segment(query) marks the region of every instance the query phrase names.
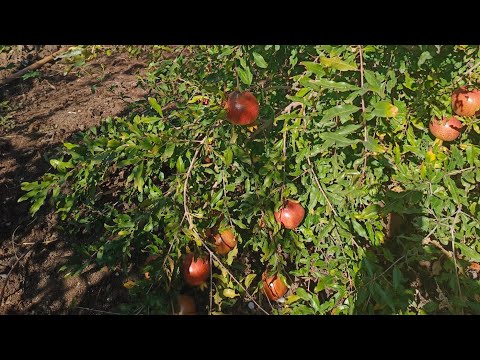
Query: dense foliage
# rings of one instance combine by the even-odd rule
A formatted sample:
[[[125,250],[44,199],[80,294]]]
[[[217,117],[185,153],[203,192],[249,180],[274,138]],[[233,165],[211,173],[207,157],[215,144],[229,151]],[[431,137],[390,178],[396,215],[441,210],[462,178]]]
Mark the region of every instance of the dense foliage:
[[[128,284],[135,300],[124,308],[125,312],[172,313],[171,305],[181,291],[194,294],[200,313],[352,314],[480,313],[478,267],[480,260],[479,117],[458,117],[464,125],[461,137],[451,143],[437,140],[428,132],[431,117],[452,116],[451,95],[461,85],[479,85],[480,47],[476,46],[321,46],[210,46],[158,47],[142,85],[150,90],[148,102],[124,118],[109,118],[65,145],[60,157],[50,160],[53,170],[37,182],[22,184],[26,193],[20,200],[32,200],[31,213],[35,213],[49,198],[63,222],[64,231],[84,238],[66,274],[80,273],[91,262],[143,275]],[[225,101],[233,90],[247,90],[256,96],[261,108],[256,126],[235,126],[226,120]],[[213,275],[205,286],[190,289],[182,278],[182,260],[188,251],[211,259]],[[295,230],[284,229],[275,221],[274,214],[288,197],[300,202],[307,212],[301,225]],[[277,274],[290,288],[282,301],[269,301],[262,290],[263,272]],[[217,255],[211,232],[232,230],[239,243],[228,255]],[[253,310],[246,305],[253,299],[256,304]]]

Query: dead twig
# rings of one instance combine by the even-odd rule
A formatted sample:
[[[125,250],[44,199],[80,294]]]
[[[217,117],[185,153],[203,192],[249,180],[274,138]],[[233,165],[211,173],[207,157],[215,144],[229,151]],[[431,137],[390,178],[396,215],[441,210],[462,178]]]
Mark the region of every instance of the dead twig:
[[[338,217],[338,214],[333,206],[329,200],[324,190],[319,181],[313,168],[313,166],[308,156],[307,157],[307,163],[308,161],[310,168],[311,166],[311,172],[313,175],[316,183],[322,193],[322,194],[326,200],[327,203],[331,209],[334,214],[334,215]]]
[[[363,56],[363,50],[361,45],[358,46],[359,51],[360,63],[360,69],[361,77],[360,79],[361,85],[362,90],[364,86],[364,77]],[[364,141],[367,142],[368,140],[368,134],[367,125],[365,117],[363,118],[364,134]],[[366,110],[365,107],[364,97],[362,93],[361,98],[361,102],[362,112],[364,115]],[[365,152],[364,159],[363,175],[364,174],[365,174],[367,162],[368,152]]]
[[[77,309],[81,309],[83,310],[95,312],[107,314],[114,315],[124,315],[124,314],[112,312],[101,310],[94,309],[82,307],[80,306],[76,306]]]
[[[456,259],[455,248],[455,225],[457,221],[463,205],[459,205],[455,214],[455,216],[451,226],[450,231],[452,239],[452,249],[454,265],[458,289],[458,291],[460,299],[463,299],[463,295],[461,289]],[[464,314],[463,310],[463,306],[461,309],[462,316]]]
[[[27,251],[24,254],[19,257],[12,267],[7,275],[7,276],[4,281],[5,281],[1,291],[0,294],[0,306],[3,306],[3,299],[6,287],[10,276],[13,272],[13,271],[22,259],[34,249],[31,249]]]
[[[54,60],[58,56],[70,49],[70,46],[64,47],[50,55],[47,56],[40,60],[11,75],[6,77],[0,81],[0,88],[8,84],[14,80],[20,77],[29,72],[40,68],[44,65]]]

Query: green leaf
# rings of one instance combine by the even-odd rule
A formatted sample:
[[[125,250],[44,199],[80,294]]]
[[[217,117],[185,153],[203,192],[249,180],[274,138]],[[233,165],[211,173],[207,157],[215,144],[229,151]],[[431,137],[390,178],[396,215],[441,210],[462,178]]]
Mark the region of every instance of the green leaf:
[[[453,199],[456,204],[458,204],[462,203],[462,202],[459,197],[458,193],[458,189],[455,184],[455,183],[449,176],[445,176],[444,179],[444,183],[451,194]]]
[[[322,133],[318,136],[326,141],[330,141],[338,148],[349,146],[358,142],[361,141],[360,139],[352,140],[340,135],[336,133],[326,132],[328,133]]]
[[[424,51],[420,56],[417,64],[418,64],[419,68],[420,67],[428,60],[432,59],[432,55],[428,51]]]
[[[170,158],[173,154],[176,146],[176,144],[172,142],[169,142],[166,147],[164,152],[161,158],[164,160],[166,160]]]
[[[322,88],[336,90],[336,91],[340,91],[359,90],[360,88],[354,85],[344,82],[337,82],[330,80],[320,79],[316,79],[318,80],[311,80],[303,84],[305,86],[309,86],[316,90],[321,90]]]
[[[323,66],[327,67],[331,67],[340,71],[355,71],[357,70],[357,66],[345,62],[338,57],[326,58],[328,57],[320,57],[320,61]]]
[[[143,175],[144,165],[142,161],[138,166],[135,167],[133,171],[134,173],[134,186],[137,187],[137,190],[142,193],[143,192],[144,180]]]
[[[136,163],[140,161],[140,159],[136,158],[130,158],[122,160],[117,163],[117,167],[120,168]]]
[[[30,210],[29,210],[32,216],[37,212],[44,203],[44,202],[46,198],[47,194],[44,194],[37,198],[30,208]]]
[[[361,125],[355,124],[352,124],[342,127],[334,133],[336,134],[344,136],[344,135],[348,135],[355,132],[363,126]]]
[[[357,106],[353,105],[339,105],[325,111],[322,119],[321,122],[326,122],[336,117],[344,117],[352,114],[360,110],[361,108]]]
[[[364,238],[368,238],[368,236],[365,230],[360,223],[359,223],[355,220],[352,219],[352,224],[355,231],[358,234],[362,237]]]
[[[374,72],[369,70],[365,70],[364,73],[365,78],[370,86],[371,90],[377,93],[380,93],[381,91],[381,83],[376,77]]]
[[[300,64],[306,67],[306,70],[311,72],[318,76],[318,77],[322,77],[325,75],[325,71],[322,65],[319,64],[314,62],[301,62]]]
[[[400,289],[401,285],[402,275],[398,267],[396,266],[394,266],[393,273],[393,286],[395,290],[396,291],[398,291]]]
[[[176,168],[178,173],[184,173],[185,171],[185,165],[182,156],[179,156],[176,163]]]
[[[368,140],[365,142],[364,140],[363,143],[365,147],[365,148],[371,152],[378,153],[385,153],[387,149],[386,148],[386,147],[382,145],[374,138],[370,136],[368,136]]]
[[[465,244],[456,242],[455,245],[455,247],[459,248],[464,256],[466,256],[471,261],[480,262],[480,254],[476,251],[472,249],[466,245]]]
[[[253,52],[254,61],[257,66],[261,68],[267,68],[268,66],[267,62],[265,60],[262,55],[256,52]]]
[[[245,70],[237,67],[237,72],[239,76],[241,81],[248,86],[251,85],[253,78],[253,76],[248,66]]]
[[[306,292],[303,288],[297,288],[296,293],[296,295],[300,297],[302,300],[309,301],[311,297],[311,295]]]
[[[231,149],[232,148],[227,148],[224,152],[225,163],[226,167],[229,167],[231,165],[233,158],[233,153]]]
[[[162,117],[163,117],[163,114],[161,106],[158,103],[155,98],[149,97],[148,100],[153,109]]]
[[[387,118],[396,116],[399,110],[396,106],[387,101],[380,101],[375,104],[373,114],[378,117],[387,117]]]

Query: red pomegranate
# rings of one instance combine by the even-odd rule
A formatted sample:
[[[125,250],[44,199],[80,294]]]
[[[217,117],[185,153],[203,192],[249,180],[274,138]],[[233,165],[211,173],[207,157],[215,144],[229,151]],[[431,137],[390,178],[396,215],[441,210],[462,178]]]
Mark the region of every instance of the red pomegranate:
[[[456,139],[460,136],[461,132],[462,124],[456,117],[453,116],[449,118],[445,117],[440,121],[434,117],[429,124],[429,128],[432,135],[441,140],[446,141],[452,141]]]
[[[268,277],[266,271],[262,276],[263,285],[263,289],[265,293],[270,300],[276,301],[283,297],[288,290],[288,288],[286,285],[278,275],[278,274]]]
[[[227,254],[228,253],[236,247],[237,241],[233,233],[230,229],[228,229],[221,232],[221,233],[214,236],[214,239],[217,252],[221,255]]]
[[[209,277],[210,273],[209,261],[204,259],[200,257],[195,260],[193,253],[188,253],[185,257],[183,261],[182,268],[183,276],[187,284],[191,286],[196,286],[200,285],[206,281]]]
[[[305,215],[305,209],[301,206],[299,202],[289,199],[288,198],[285,205],[273,214],[276,220],[276,221],[282,224],[285,228],[290,229],[294,229],[298,227],[303,220]]]
[[[247,91],[242,92],[234,91],[228,97],[226,105],[227,113],[227,117],[230,122],[237,125],[249,125],[253,123],[257,118],[259,114],[259,105],[257,100],[255,96],[251,93]]]
[[[475,89],[470,91],[465,87],[461,87],[452,94],[452,108],[457,115],[462,116],[472,116],[480,111],[480,91]]]

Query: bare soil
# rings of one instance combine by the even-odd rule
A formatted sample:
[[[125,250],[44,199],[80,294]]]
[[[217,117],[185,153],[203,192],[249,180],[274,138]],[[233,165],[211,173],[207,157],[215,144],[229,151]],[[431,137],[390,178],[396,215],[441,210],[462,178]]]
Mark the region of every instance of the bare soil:
[[[0,128],[0,298],[2,289],[7,281],[0,305],[0,314],[101,314],[105,312],[114,312],[119,303],[126,299],[126,290],[122,285],[124,280],[120,274],[101,269],[90,267],[78,277],[65,278],[59,270],[72,252],[72,245],[82,239],[65,238],[57,229],[57,219],[51,208],[44,207],[32,218],[28,212],[29,202],[18,203],[17,199],[22,195],[21,182],[34,181],[51,167],[44,157],[69,138],[74,133],[98,125],[103,118],[122,115],[130,104],[145,97],[145,91],[137,86],[137,76],[144,73],[148,61],[114,50],[110,56],[102,55],[93,60],[82,70],[64,76],[65,64],[57,62],[47,64],[40,69],[41,76],[25,80],[20,79],[0,88]],[[0,70],[0,79],[59,49],[62,46],[18,46],[8,53],[0,53],[0,68],[12,62],[16,67]]]

